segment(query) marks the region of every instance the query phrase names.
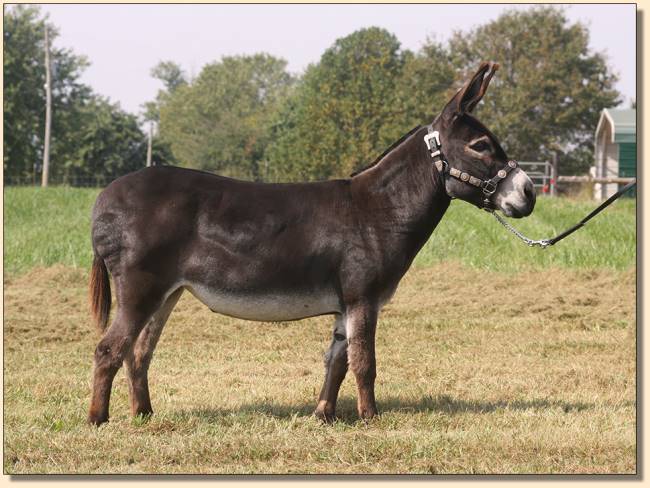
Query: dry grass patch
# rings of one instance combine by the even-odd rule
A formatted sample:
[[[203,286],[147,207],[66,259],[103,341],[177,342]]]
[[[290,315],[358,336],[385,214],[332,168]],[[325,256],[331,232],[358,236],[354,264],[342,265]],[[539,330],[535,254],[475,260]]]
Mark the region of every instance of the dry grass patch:
[[[324,317],[289,323],[259,323],[242,321],[214,314],[186,293],[172,315],[155,356],[150,379],[155,415],[147,421],[129,418],[127,390],[123,371],[116,378],[111,405],[111,422],[99,429],[86,426],[92,355],[98,337],[87,316],[86,272],[60,266],[35,270],[5,282],[4,472],[14,473],[632,473],[636,471],[635,378],[635,273],[631,271],[587,271],[563,270],[503,275],[447,264],[411,271],[381,316],[377,337],[378,374],[377,398],[382,417],[365,424],[356,420],[354,380],[349,376],[342,387],[338,423],[326,427],[311,416],[323,378],[322,355],[328,344],[332,319]]]

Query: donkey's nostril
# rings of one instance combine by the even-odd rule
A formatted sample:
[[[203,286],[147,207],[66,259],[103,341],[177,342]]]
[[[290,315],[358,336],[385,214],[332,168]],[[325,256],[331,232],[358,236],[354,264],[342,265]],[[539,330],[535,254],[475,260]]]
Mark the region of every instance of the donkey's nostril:
[[[524,193],[528,200],[534,199],[535,195],[534,185],[530,181],[525,184],[524,189]]]

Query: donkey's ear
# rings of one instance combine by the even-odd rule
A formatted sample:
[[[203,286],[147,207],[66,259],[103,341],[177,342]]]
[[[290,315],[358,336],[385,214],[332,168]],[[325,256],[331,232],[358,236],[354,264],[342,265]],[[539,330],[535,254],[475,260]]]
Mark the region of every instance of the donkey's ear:
[[[459,90],[445,107],[442,113],[444,118],[449,120],[453,117],[461,114],[471,112],[482,98],[486,91],[492,77],[499,67],[498,63],[490,62],[483,62],[477,71],[469,81]]]

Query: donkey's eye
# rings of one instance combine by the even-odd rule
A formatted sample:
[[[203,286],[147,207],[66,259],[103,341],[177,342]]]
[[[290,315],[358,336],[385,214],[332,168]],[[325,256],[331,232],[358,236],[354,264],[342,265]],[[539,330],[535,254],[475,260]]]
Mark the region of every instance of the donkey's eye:
[[[477,141],[477,142],[471,145],[470,148],[475,151],[478,152],[484,152],[489,150],[490,149],[490,145],[485,141]]]

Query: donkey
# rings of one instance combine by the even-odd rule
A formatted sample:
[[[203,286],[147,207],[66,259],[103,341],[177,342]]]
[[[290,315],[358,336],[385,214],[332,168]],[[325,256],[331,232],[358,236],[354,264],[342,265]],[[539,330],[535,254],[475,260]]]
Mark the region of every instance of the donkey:
[[[531,214],[536,196],[531,179],[507,156],[495,136],[470,113],[483,97],[498,65],[492,62],[483,64],[428,126],[416,127],[389,148],[369,166],[345,179],[298,184],[269,184],[240,181],[203,172],[175,167],[149,167],[114,180],[97,198],[92,215],[92,245],[94,253],[90,282],[91,309],[100,331],[106,330],[111,304],[109,273],[113,277],[117,306],[114,319],[96,347],[88,423],[99,425],[108,420],[112,381],[122,363],[126,366],[132,415],[153,414],[148,385],[148,369],[163,327],[184,289],[188,291],[215,312],[244,319],[262,321],[287,321],[327,314],[335,315],[331,344],[325,356],[325,378],[314,414],[326,422],[334,420],[338,391],[349,367],[354,374],[358,388],[357,411],[362,420],[378,415],[375,399],[375,332],[379,310],[391,298],[399,282],[443,216],[453,197],[518,218]]]

